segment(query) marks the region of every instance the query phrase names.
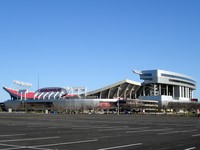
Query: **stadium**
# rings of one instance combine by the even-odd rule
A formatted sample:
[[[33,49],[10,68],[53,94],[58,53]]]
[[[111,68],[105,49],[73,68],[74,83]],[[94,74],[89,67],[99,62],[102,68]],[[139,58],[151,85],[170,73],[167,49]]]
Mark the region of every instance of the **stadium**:
[[[4,102],[5,108],[6,110],[10,109],[15,110],[29,109],[30,110],[36,109],[37,110],[43,109],[44,110],[61,110],[70,111],[74,110],[78,111],[93,110],[105,110],[120,111],[128,110],[129,111],[136,111],[140,110],[145,111],[157,110],[167,106],[169,102],[176,102],[183,103],[198,102],[198,100],[193,98],[193,92],[196,88],[196,83],[195,79],[189,76],[182,74],[169,71],[161,70],[148,70],[138,71],[134,70],[133,73],[139,75],[141,80],[144,80],[141,83],[126,79],[98,89],[96,90],[87,92],[87,88],[83,87],[50,87],[39,89],[35,92],[31,92],[28,90],[33,84],[18,81],[14,80],[14,84],[20,86],[20,89],[9,88],[7,87],[3,87],[10,95],[11,99]]]

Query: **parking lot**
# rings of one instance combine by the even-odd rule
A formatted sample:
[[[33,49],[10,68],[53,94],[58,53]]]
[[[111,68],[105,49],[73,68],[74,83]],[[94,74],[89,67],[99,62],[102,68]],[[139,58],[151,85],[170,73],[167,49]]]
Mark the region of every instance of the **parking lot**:
[[[187,150],[200,149],[200,118],[194,117],[177,117],[153,115],[82,115],[36,114],[6,113],[0,113],[0,149],[9,150],[15,149],[46,150],[99,150],[122,149],[152,150],[159,149],[164,150],[168,149],[183,150]]]

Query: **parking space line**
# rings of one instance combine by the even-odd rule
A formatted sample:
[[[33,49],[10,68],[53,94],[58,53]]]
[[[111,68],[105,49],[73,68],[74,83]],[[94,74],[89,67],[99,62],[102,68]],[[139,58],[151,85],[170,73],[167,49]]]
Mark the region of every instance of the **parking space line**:
[[[5,148],[2,150],[8,150],[21,149],[30,149],[28,148],[32,149],[43,150],[50,150],[52,149],[40,148],[34,148],[31,146],[21,146],[17,145],[7,144],[0,143],[0,145],[4,146],[8,146],[13,148]]]
[[[0,137],[4,137],[17,136],[25,136],[27,134],[10,134],[8,135],[0,135]]]
[[[158,133],[158,135],[164,135],[178,133],[187,133],[188,132],[199,131],[195,129],[196,130],[190,130],[176,131],[168,132],[162,133]]]
[[[127,126],[113,126],[115,127],[111,126],[113,127],[109,126],[84,126],[86,127],[82,126],[74,126],[71,128],[76,130],[77,129],[101,129],[99,130],[103,129],[101,130],[107,129],[120,128],[130,128]]]
[[[7,148],[2,150],[15,150],[20,149],[18,150],[25,149],[29,149],[42,150],[53,150],[55,149],[51,149],[47,148],[49,149],[45,148],[34,148],[25,146],[21,146],[21,147]]]
[[[154,132],[159,131],[172,130],[174,128],[166,128],[164,129],[153,129],[149,130],[151,129],[146,130],[142,130],[130,131],[125,132],[127,133],[131,133],[144,132]]]
[[[192,148],[183,149],[186,150],[192,150],[197,148],[195,147],[190,147]]]
[[[135,144],[124,145],[112,147],[104,148],[96,149],[99,150],[107,150],[116,149],[128,147],[135,146],[142,145],[142,143],[133,143]]]
[[[34,138],[30,138],[22,139],[18,139],[4,140],[0,140],[0,142],[7,142],[20,141],[25,141],[38,140],[52,139],[61,138],[59,136],[56,136],[52,137],[48,137]]]
[[[196,135],[192,135],[192,137],[200,136],[200,134],[194,134]]]
[[[28,148],[38,150],[55,150],[55,149],[43,148],[37,148],[29,147],[25,147]]]
[[[23,148],[23,146],[14,145],[10,144],[6,144],[0,143],[1,147],[2,146],[15,147],[13,148],[4,148],[4,150],[17,149]]]
[[[62,143],[48,144],[43,145],[31,146],[21,146],[8,144],[4,144],[0,143],[0,145],[5,146],[12,146],[12,148],[7,148],[3,150],[6,150],[21,149],[30,149],[45,150],[52,150],[48,148],[48,149],[42,147],[45,147],[55,146],[64,145],[76,144],[85,143],[94,142],[98,141],[97,139],[93,139],[91,140],[78,141],[68,142]]]
[[[101,129],[97,131],[111,131],[124,130],[128,130],[141,129],[146,129],[151,127],[139,127],[137,128],[115,128],[105,129]]]
[[[46,147],[53,146],[64,145],[77,144],[84,143],[95,142],[99,141],[96,139],[92,139],[90,140],[78,141],[66,142],[60,143],[50,144],[40,145],[32,146],[29,148],[33,148]]]

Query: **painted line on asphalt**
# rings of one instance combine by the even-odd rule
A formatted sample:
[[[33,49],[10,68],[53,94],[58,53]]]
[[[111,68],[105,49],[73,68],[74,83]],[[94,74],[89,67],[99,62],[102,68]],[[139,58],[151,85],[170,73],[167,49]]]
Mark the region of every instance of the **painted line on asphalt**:
[[[129,128],[123,127],[125,128],[113,128],[107,129],[103,129],[97,130],[101,132],[102,131],[111,131],[124,130],[128,130],[141,129],[146,129],[151,127],[143,127],[133,128]]]
[[[47,148],[49,149],[43,148],[34,148],[31,146],[21,146],[17,145],[7,144],[0,143],[1,146],[6,146],[11,147],[13,148],[5,148],[2,150],[8,150],[21,149],[31,149],[44,150],[54,150],[52,149],[51,149]]]
[[[7,135],[0,135],[0,137],[4,137],[17,136],[25,136],[27,134],[9,134]]]
[[[43,127],[44,126],[25,126],[28,128],[39,128],[39,129]]]
[[[17,147],[18,146],[11,148],[5,148],[1,150],[15,150],[19,149],[17,150],[26,149],[30,149],[43,150],[53,150],[55,149],[51,149],[47,148],[49,149],[45,148],[33,148],[25,146],[19,146]]]
[[[194,135],[191,136],[194,137],[200,136],[200,134],[196,134]]]
[[[6,146],[11,147],[13,148],[5,148],[2,150],[9,150],[22,149],[29,149],[29,147],[27,146],[22,146],[16,145],[6,144],[0,143],[1,146]],[[37,149],[40,150],[50,150],[52,149],[48,149],[40,148],[42,149]]]
[[[101,129],[99,130],[103,129],[101,130],[107,129],[120,128],[130,128],[127,126],[113,126],[115,127],[111,126],[113,127],[109,126],[94,126],[96,127],[92,126],[84,126],[86,127],[82,126],[73,126],[72,129]]]
[[[96,142],[99,140],[95,139],[90,139],[92,140],[77,141],[67,142],[59,143],[51,144],[39,145],[33,146],[29,146],[29,148],[33,148],[46,147],[52,146],[65,145],[76,144],[85,143]]]
[[[190,132],[199,131],[195,129],[196,130],[190,130],[176,131],[168,132],[162,133],[158,133],[158,135],[165,135],[170,134],[181,133],[185,133]]]
[[[197,148],[195,147],[190,147],[192,148],[183,149],[186,150],[192,150]]]
[[[42,150],[54,150],[56,149],[43,148],[35,148],[28,146],[27,148],[26,146],[26,150],[28,148],[29,149]]]
[[[161,131],[172,130],[174,128],[166,128],[164,129],[154,129],[148,130],[150,129],[146,130],[142,130],[132,131],[126,131],[126,133],[131,133],[144,132],[152,132]]]
[[[15,149],[19,149],[24,148],[24,146],[20,146],[16,145],[6,144],[0,143],[1,146],[6,146],[11,147],[13,148],[5,148],[2,150],[8,150]]]
[[[197,124],[177,124],[163,123],[159,123],[162,125],[172,126],[181,127],[193,127]]]
[[[116,149],[130,147],[135,146],[142,145],[142,143],[136,143],[132,144],[124,145],[119,146],[111,147],[96,149],[99,150],[107,150]]]
[[[0,142],[9,142],[22,141],[26,141],[37,140],[41,140],[52,139],[61,138],[59,136],[55,136],[53,137],[48,137],[34,138],[30,138],[22,139],[18,139],[4,140],[0,140]]]
[[[53,127],[46,127],[49,129],[57,129],[62,127],[51,126]]]
[[[95,126],[86,125],[82,126],[69,126],[73,129],[86,128],[90,129],[103,128],[111,128],[109,127],[101,127]]]
[[[93,139],[91,140],[78,141],[68,142],[62,143],[48,144],[43,145],[31,146],[21,146],[6,144],[1,144],[0,142],[0,145],[7,146],[11,146],[14,148],[9,148],[3,150],[7,150],[20,149],[30,149],[45,150],[52,150],[48,148],[48,149],[42,147],[58,146],[61,145],[79,144],[82,143],[97,142],[99,140],[95,139]]]

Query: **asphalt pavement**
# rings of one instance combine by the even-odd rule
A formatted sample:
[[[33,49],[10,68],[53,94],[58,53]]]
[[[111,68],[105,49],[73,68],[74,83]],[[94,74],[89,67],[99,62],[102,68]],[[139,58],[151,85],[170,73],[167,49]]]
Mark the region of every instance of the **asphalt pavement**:
[[[0,149],[7,150],[17,149],[19,150],[23,149],[32,150],[108,150],[117,149],[134,150],[132,149],[141,150],[200,150],[200,118],[194,117],[177,117],[158,115],[116,115],[118,114],[110,115],[106,114],[102,115],[77,115],[55,114],[34,114],[12,113],[0,113]]]

